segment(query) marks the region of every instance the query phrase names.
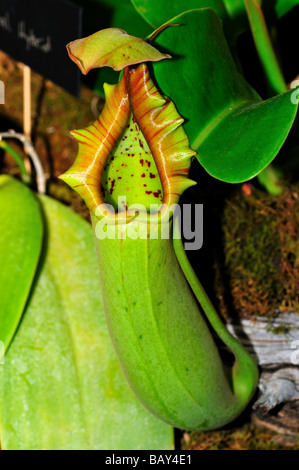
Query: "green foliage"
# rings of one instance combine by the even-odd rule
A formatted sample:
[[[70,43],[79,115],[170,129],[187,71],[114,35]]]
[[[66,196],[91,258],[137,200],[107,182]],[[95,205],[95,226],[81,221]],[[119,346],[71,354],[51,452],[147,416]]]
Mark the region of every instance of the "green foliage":
[[[276,433],[265,427],[265,428],[251,424],[246,424],[241,426],[237,423],[232,428],[215,431],[205,432],[194,432],[184,435],[184,440],[182,440],[182,450],[186,449],[196,451],[206,451],[225,450],[234,451],[251,450],[255,451],[260,450],[264,451],[269,450],[299,450],[299,444],[293,440],[281,440],[281,435]]]
[[[6,350],[17,328],[27,300],[40,256],[43,234],[43,223],[38,201],[29,189],[23,184],[7,176],[1,175],[0,180],[0,295],[0,338]]]
[[[185,259],[179,266],[173,246],[169,223],[170,213],[183,191],[194,183],[187,178],[193,153],[182,127],[182,120],[171,101],[161,96],[150,78],[146,64],[126,68],[119,83],[105,88],[107,99],[99,119],[84,129],[72,131],[79,143],[77,158],[69,170],[60,177],[83,197],[91,212],[95,235],[107,322],[114,346],[126,377],[142,403],[158,417],[173,426],[186,429],[209,429],[225,425],[243,411],[254,391],[257,381],[257,369],[255,363],[238,342],[225,330],[212,306],[208,303],[200,285],[195,283],[193,273]],[[163,207],[154,214],[149,212],[149,207],[138,208],[138,216],[132,207],[121,207],[116,215],[107,205],[107,201],[113,202],[113,198],[122,199],[128,192],[129,204],[144,204],[146,199],[144,186],[156,178],[160,179]],[[207,325],[198,308],[188,281],[215,331],[234,354],[236,360],[228,381],[222,362]]]
[[[164,29],[153,42],[157,48],[170,52],[175,59],[153,64],[154,75],[162,91],[174,101],[180,114],[186,119],[185,128],[193,149],[198,151],[198,159],[205,169],[213,176],[224,181],[234,183],[247,180],[255,176],[267,166],[274,158],[283,144],[293,123],[298,107],[291,102],[290,96],[292,91],[262,102],[255,92],[238,72],[224,38],[219,18],[209,8],[185,13],[169,22],[181,25]]]
[[[7,152],[11,155],[18,165],[19,168],[24,182],[28,182],[30,181],[30,177],[25,166],[24,162],[18,152],[9,144],[4,140],[0,140],[0,148]]]
[[[261,3],[254,0],[244,0],[250,26],[259,56],[261,60],[267,78],[271,89],[275,93],[283,93],[287,91],[287,87],[272,44],[271,39],[260,4]]]
[[[207,307],[198,294],[201,289],[197,286],[194,290],[194,274],[189,272],[187,280],[184,275],[188,270],[185,260],[183,271],[180,267],[169,234],[169,224],[153,224],[140,223],[137,219],[126,224],[106,225],[106,237],[96,238],[96,242],[102,287],[105,297],[105,308],[109,329],[118,357],[129,382],[143,404],[157,416],[173,426],[185,429],[212,429],[225,425],[243,411],[255,389],[258,375],[255,363],[239,343],[227,332],[211,306]],[[190,280],[192,288],[215,331],[235,355],[236,362],[232,371],[226,373],[223,364],[204,317],[198,309],[194,296],[188,284]],[[92,216],[95,234],[100,234],[101,221]],[[141,235],[137,238],[131,235],[137,232]]]

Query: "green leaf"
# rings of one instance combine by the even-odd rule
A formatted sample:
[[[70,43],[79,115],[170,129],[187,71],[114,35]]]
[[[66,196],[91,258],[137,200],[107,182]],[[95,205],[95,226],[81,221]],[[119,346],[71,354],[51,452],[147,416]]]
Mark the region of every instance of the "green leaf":
[[[157,28],[162,24],[168,21],[172,18],[192,9],[211,8],[223,21],[225,32],[230,43],[234,43],[238,34],[239,34],[248,28],[248,24],[243,3],[238,0],[190,0],[187,2],[184,0],[131,0],[136,9],[144,20],[148,22],[153,28]]]
[[[98,12],[102,11],[108,13],[100,20],[104,27],[118,27],[125,30],[130,34],[140,37],[145,37],[153,30],[148,25],[148,23],[142,20],[130,1],[132,0],[83,0],[74,0],[77,2],[82,4],[86,12],[89,21],[94,21],[94,24],[97,23],[99,28],[99,18],[90,18],[89,15],[90,10],[88,6],[94,4],[94,13],[97,9]]]
[[[3,449],[126,449],[130,450],[145,449],[171,449],[173,445],[172,428],[156,419],[138,403],[123,377],[109,337],[104,317],[94,242],[90,225],[58,202],[43,196],[41,202],[44,210],[47,238],[43,262],[31,298],[13,342],[5,358],[5,364],[0,366],[0,428]]]
[[[299,0],[276,0],[276,2],[273,2],[273,0],[264,0],[262,4],[264,9],[264,6],[266,10],[270,9],[274,9],[277,17],[278,19],[282,17],[290,11],[295,7],[299,5]]]
[[[86,74],[92,69],[106,66],[111,67],[117,71],[123,70],[127,66],[137,64],[144,62],[159,61],[163,59],[170,58],[170,55],[162,53],[142,39],[130,35],[121,29],[115,28],[108,28],[97,32],[88,37],[75,40],[67,45],[67,50],[70,57],[79,67],[82,73]]]
[[[273,90],[274,94],[287,92],[287,87],[280,66],[273,47],[271,39],[260,4],[261,2],[257,0],[244,0],[250,26],[257,50],[259,56],[263,67],[271,90]]]
[[[0,338],[6,350],[17,328],[28,297],[36,270],[41,250],[43,230],[42,214],[40,210],[39,203],[33,194],[25,185],[6,175],[0,175],[0,296]]]
[[[235,65],[224,37],[220,20],[210,8],[185,13],[173,19],[170,23],[179,23],[180,26],[165,29],[152,41],[157,47],[172,54],[173,60],[152,64],[156,81],[163,93],[174,101],[179,113],[186,121],[184,127],[190,140],[191,147],[198,152],[198,160],[212,176],[228,182],[240,182],[252,178],[265,168],[274,158],[283,144],[293,123],[298,106],[291,102],[291,91],[263,102],[238,72]]]

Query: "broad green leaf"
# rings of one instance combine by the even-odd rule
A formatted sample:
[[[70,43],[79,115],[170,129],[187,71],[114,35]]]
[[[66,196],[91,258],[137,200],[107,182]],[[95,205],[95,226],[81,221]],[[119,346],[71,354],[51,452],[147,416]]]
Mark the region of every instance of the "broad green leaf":
[[[266,167],[274,158],[283,144],[293,123],[298,106],[291,102],[291,91],[263,102],[238,72],[235,65],[224,37],[220,20],[210,8],[185,13],[173,19],[170,23],[179,23],[180,26],[165,29],[152,41],[157,47],[172,54],[174,60],[152,64],[156,81],[163,93],[174,101],[179,113],[186,121],[184,126],[193,149],[197,151],[199,161],[212,176],[228,182],[240,182],[252,178]]]
[[[138,64],[144,62],[159,61],[163,59],[170,58],[170,55],[162,53],[142,39],[130,35],[121,29],[115,28],[108,28],[99,31],[85,38],[78,39],[68,44],[67,48],[69,56],[78,66],[83,74],[87,74],[91,69],[104,67],[105,66],[112,67],[114,70],[119,71],[130,65]]]
[[[7,175],[0,175],[0,182],[0,304],[0,340],[6,350],[17,328],[28,297],[36,270],[41,250],[43,230],[42,216],[38,202],[28,187]],[[0,347],[0,356],[2,351]]]
[[[192,9],[211,8],[223,21],[226,36],[230,43],[235,42],[237,35],[248,28],[248,24],[243,3],[243,1],[237,0],[190,0],[187,2],[184,0],[131,0],[136,9],[144,20],[148,22],[153,28],[157,28],[162,24],[168,21],[172,18]]]
[[[122,28],[130,34],[141,38],[145,38],[152,32],[152,28],[139,15],[131,3],[131,0],[92,0],[100,5],[102,4],[108,8],[111,12],[109,24],[107,26]],[[112,69],[104,68],[99,70],[94,90],[103,95],[103,83],[117,83],[118,79],[118,75]],[[100,29],[98,25],[93,31]]]
[[[0,428],[2,449],[126,449],[130,450],[145,449],[171,449],[173,444],[172,428],[157,420],[138,403],[123,377],[109,337],[103,311],[95,248],[90,225],[58,202],[43,195],[41,203],[44,210],[47,239],[43,261],[28,305],[13,342],[5,358],[5,364],[0,365]]]

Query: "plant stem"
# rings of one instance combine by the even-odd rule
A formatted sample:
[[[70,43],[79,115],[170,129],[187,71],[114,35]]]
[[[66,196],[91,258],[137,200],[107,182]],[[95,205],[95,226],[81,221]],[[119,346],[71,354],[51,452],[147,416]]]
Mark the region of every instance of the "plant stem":
[[[265,20],[260,4],[260,0],[244,0],[250,26],[256,46],[258,54],[262,63],[269,85],[275,94],[283,93],[287,91],[287,87],[276,55],[273,47],[268,29]]]
[[[205,290],[196,275],[189,261],[183,246],[180,234],[179,218],[174,216],[173,225],[173,244],[177,259],[192,290],[211,325],[222,341],[235,353],[243,348],[240,344],[228,331],[219,317],[214,307]]]
[[[184,249],[180,235],[179,218],[174,216],[173,229],[173,245],[178,261],[185,276],[192,290],[212,327],[217,335],[232,352],[236,358],[235,363],[232,369],[232,389],[241,403],[247,403],[254,391],[258,381],[258,371],[254,361],[237,339],[230,334],[221,320],[190,264]]]

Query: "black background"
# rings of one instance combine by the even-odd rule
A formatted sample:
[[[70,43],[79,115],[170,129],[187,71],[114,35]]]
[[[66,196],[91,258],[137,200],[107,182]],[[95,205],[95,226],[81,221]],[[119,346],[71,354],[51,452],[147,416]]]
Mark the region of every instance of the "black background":
[[[66,0],[1,0],[0,5],[0,17],[4,17],[8,13],[11,31],[7,31],[0,22],[0,49],[8,54],[13,58],[31,67],[33,70],[56,83],[75,96],[79,96],[80,92],[80,72],[78,68],[68,57],[66,49],[66,44],[73,40],[81,37],[81,27],[82,9],[76,5]],[[51,43],[51,50],[48,52],[44,52],[35,47],[26,48],[26,41],[18,36],[18,25],[25,20],[25,30],[28,35],[32,29],[36,37],[42,37],[46,39],[49,35]]]

